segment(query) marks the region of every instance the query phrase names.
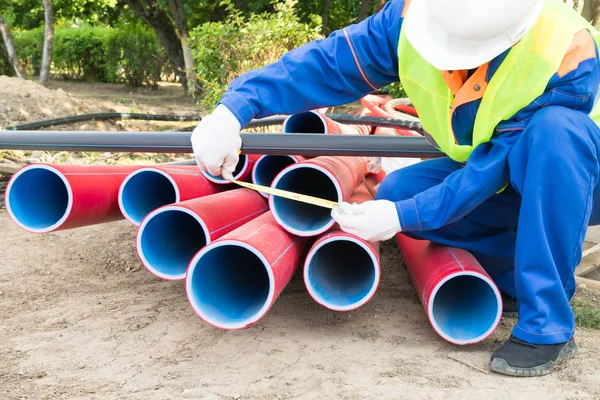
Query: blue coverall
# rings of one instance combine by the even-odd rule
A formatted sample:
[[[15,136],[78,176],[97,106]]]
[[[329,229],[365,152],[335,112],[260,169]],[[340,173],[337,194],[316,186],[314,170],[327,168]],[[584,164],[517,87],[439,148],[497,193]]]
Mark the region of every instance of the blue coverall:
[[[376,198],[395,202],[402,230],[411,236],[471,251],[501,289],[518,301],[519,321],[513,332],[517,338],[535,344],[553,344],[566,342],[573,336],[575,328],[574,316],[569,303],[575,291],[574,270],[581,260],[582,246],[588,225],[600,224],[600,189],[598,185],[599,169],[600,129],[587,115],[593,107],[600,82],[598,49],[587,31],[581,31],[574,39],[557,74],[551,79],[542,95],[512,118],[499,124],[491,141],[477,147],[465,165],[459,164],[446,157],[423,162],[394,172],[383,181]],[[326,39],[315,41],[289,52],[273,65],[244,74],[233,82],[220,102],[234,112],[243,127],[252,119],[277,114],[289,114],[322,107],[346,104],[390,83],[398,82],[398,39],[404,16],[404,0],[391,0],[379,13],[360,23],[335,32]],[[475,71],[441,71],[456,98],[452,122],[457,141],[461,144],[470,143],[476,114],[487,84],[508,52],[506,52]]]

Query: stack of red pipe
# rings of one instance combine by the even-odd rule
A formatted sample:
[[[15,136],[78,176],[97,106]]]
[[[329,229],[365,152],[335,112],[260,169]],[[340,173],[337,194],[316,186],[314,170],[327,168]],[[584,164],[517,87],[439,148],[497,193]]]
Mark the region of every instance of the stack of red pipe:
[[[42,233],[108,222],[125,218],[137,226],[136,244],[140,260],[150,272],[163,279],[184,281],[190,305],[203,321],[221,329],[245,329],[264,317],[295,273],[301,271],[309,294],[319,304],[336,311],[354,310],[367,304],[376,293],[380,279],[379,244],[368,242],[340,230],[331,217],[331,209],[276,197],[265,198],[265,194],[243,188],[199,172],[196,167],[151,166],[143,167],[41,165],[26,166],[13,177],[7,188],[6,203],[9,215],[17,225],[31,232]],[[416,241],[399,234],[398,241],[432,326],[445,339],[453,343],[466,344],[485,339],[497,326],[496,312],[500,303],[498,291],[476,260],[469,253]],[[235,175],[237,179],[339,202],[361,202],[373,200],[375,186],[384,176],[369,173],[367,159],[360,157],[319,157],[308,159],[297,156],[260,157],[242,155]],[[367,128],[330,125],[323,113],[317,116],[331,130],[322,133],[365,134]],[[459,290],[468,295],[475,285],[484,305],[478,308],[473,298],[471,308],[455,302]],[[370,104],[365,114],[374,112],[381,104]],[[465,314],[482,322],[471,324]]]

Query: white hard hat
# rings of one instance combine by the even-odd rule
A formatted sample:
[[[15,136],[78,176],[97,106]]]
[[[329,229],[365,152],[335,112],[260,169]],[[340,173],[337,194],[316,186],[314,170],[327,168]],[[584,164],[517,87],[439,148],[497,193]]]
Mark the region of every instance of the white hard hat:
[[[466,70],[478,67],[494,58],[517,43],[535,23],[541,14],[545,0],[412,0],[403,22],[406,26],[406,37],[419,54],[438,70]]]

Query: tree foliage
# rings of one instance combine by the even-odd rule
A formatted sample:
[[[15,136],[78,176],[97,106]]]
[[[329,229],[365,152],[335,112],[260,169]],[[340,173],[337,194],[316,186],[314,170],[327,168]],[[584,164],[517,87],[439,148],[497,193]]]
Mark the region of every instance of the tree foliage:
[[[214,106],[231,80],[246,72],[266,65],[275,61],[285,53],[311,40],[320,38],[319,29],[301,22],[294,11],[298,2],[294,0],[287,0],[277,3],[272,12],[252,13],[247,16],[243,11],[236,9],[234,0],[226,0],[227,22],[208,22],[194,29],[191,33],[190,42],[197,68],[199,78],[205,89],[203,103],[208,106]]]

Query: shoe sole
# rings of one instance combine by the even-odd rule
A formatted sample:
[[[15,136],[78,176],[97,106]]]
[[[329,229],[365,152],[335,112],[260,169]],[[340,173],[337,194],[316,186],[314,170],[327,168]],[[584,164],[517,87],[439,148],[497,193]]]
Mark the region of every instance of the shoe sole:
[[[505,359],[495,359],[490,362],[490,368],[491,370],[500,374],[517,377],[537,377],[550,374],[557,365],[562,362],[572,358],[578,353],[578,347],[574,340],[570,340],[561,350],[556,360],[550,362],[540,366],[529,368],[511,367]]]

